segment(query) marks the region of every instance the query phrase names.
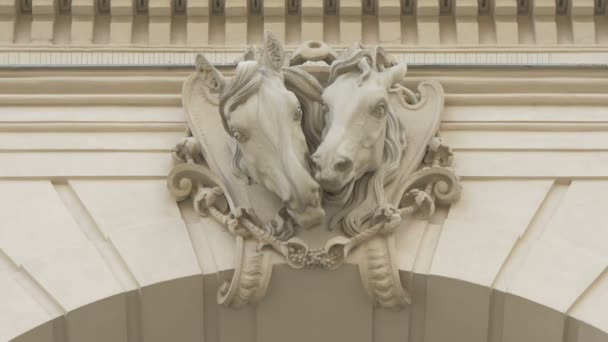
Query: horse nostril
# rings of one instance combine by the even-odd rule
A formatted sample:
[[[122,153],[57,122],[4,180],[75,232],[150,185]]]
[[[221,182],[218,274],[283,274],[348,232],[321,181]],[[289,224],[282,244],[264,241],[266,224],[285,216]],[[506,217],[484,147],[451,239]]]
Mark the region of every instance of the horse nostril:
[[[315,207],[320,205],[320,196],[319,187],[314,187],[311,192],[311,196],[310,200],[309,205]]]
[[[310,159],[311,163],[311,166],[315,168],[318,168],[320,163],[320,157],[318,155],[314,154],[313,154]]]
[[[312,194],[312,195],[314,198],[318,198],[320,195],[320,188],[319,186],[315,186],[314,188],[313,186],[312,192],[311,190]]]
[[[335,171],[344,173],[348,172],[352,169],[353,165],[352,161],[350,158],[342,157],[339,161],[334,164],[334,169]]]

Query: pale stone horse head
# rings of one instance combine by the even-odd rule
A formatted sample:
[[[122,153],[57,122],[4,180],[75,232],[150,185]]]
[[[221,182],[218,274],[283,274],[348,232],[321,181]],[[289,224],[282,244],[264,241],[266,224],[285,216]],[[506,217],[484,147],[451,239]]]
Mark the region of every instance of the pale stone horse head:
[[[322,142],[312,157],[314,176],[319,181],[327,200],[347,204],[331,219],[330,228],[340,225],[347,235],[354,235],[359,232],[364,222],[371,218],[379,205],[386,204],[384,186],[394,179],[406,147],[405,129],[398,117],[400,108],[392,105],[391,96],[397,96],[389,90],[404,78],[407,68],[405,64],[396,64],[379,48],[369,50],[363,49],[359,46],[350,50],[344,57],[332,63],[328,83],[322,95],[325,106],[325,125]]]
[[[310,174],[308,146],[302,128],[302,119],[303,113],[296,95],[285,87],[282,68],[284,55],[282,44],[270,33],[266,31],[263,50],[258,61],[242,61],[237,65],[235,75],[230,81],[226,81],[218,71],[202,56],[197,58],[197,68],[202,74],[206,82],[220,91],[219,109],[225,129],[235,142],[233,161],[234,170],[249,180],[261,185],[278,196],[283,202],[289,214],[298,226],[311,227],[321,223],[324,213],[321,204],[319,185]]]

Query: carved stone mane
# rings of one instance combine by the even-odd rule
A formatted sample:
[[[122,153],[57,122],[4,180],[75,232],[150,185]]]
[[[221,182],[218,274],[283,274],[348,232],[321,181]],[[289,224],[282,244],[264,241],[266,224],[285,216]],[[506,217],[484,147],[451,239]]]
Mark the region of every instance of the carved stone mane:
[[[310,152],[314,152],[321,142],[324,124],[322,97],[323,87],[312,75],[298,67],[282,67],[282,75],[285,87],[296,95],[302,110],[302,129]],[[235,107],[257,91],[263,79],[264,72],[260,66],[263,57],[262,50],[253,46],[248,48],[243,61],[238,63],[234,77],[221,94],[219,106],[224,127],[228,131],[226,122],[228,117],[226,111],[226,104],[228,110]],[[249,183],[253,182],[242,164],[242,152],[236,144],[233,149],[233,165],[236,175],[240,177],[246,177]]]
[[[266,32],[263,49],[257,55],[251,56],[238,63],[234,77],[228,81],[201,55],[197,60],[197,68],[200,74],[200,78],[208,88],[213,88],[219,96],[218,110],[222,125],[228,135],[227,144],[231,146],[232,153],[231,164],[233,173],[246,179],[248,184],[256,183],[266,190],[272,193],[285,205],[280,215],[288,224],[289,228],[277,229],[289,237],[296,226],[308,228],[316,227],[322,222],[324,214],[321,203],[318,185],[310,174],[308,160],[309,149],[302,127],[303,114],[299,98],[285,86],[283,67],[285,56],[282,45],[271,32]],[[306,109],[310,110],[314,109],[313,101],[320,99],[319,92],[312,82],[296,72],[290,72],[288,76],[294,88],[299,89],[301,101],[306,104]],[[269,229],[274,234],[278,230]]]
[[[314,152],[320,144],[322,139],[322,134],[325,123],[323,112],[322,96],[323,88],[315,78],[307,72],[298,67],[285,67],[283,71],[284,80],[286,88],[294,93],[298,99],[303,112],[302,127],[310,153]]]
[[[229,133],[230,131],[228,123],[230,111],[246,100],[258,91],[263,80],[263,76],[261,68],[257,62],[251,61],[245,61],[238,64],[236,70],[235,75],[229,83],[224,88],[220,95],[219,109],[224,129]],[[239,145],[235,143],[233,147],[233,156],[232,160],[233,170],[237,176],[246,178],[249,185],[254,182],[249,174],[243,164],[242,153]]]
[[[387,204],[384,187],[394,180],[407,144],[406,139],[406,129],[398,118],[400,108],[391,105],[391,101],[387,101],[388,105],[386,116],[386,131],[382,159],[382,166],[376,171],[367,173],[337,194],[325,193],[326,199],[331,202],[347,203],[330,221],[330,228],[341,226],[346,235],[353,236],[361,232],[365,224],[370,224],[377,208]],[[370,73],[381,71],[385,68],[387,59],[382,50],[376,48],[368,50],[360,48],[350,49],[343,58],[336,61],[332,64],[330,69],[329,84],[335,82],[338,77],[347,73],[360,73],[359,79],[361,83],[366,81]]]
[[[285,87],[296,95],[300,104],[303,113],[302,122],[302,127],[310,152],[313,153],[321,142],[323,129],[325,125],[323,113],[322,97],[323,87],[315,77],[298,66],[282,67],[282,75],[284,79]],[[260,47],[254,46],[249,46],[246,51],[242,59],[245,61],[256,61],[260,62],[263,57],[263,51]]]

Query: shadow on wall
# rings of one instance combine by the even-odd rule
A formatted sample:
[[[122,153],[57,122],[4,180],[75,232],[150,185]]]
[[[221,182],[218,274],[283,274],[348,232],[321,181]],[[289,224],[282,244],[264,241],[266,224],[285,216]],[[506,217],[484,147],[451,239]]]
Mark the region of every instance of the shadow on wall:
[[[519,297],[460,280],[402,271],[401,278],[406,280],[413,296],[413,303],[402,311],[392,311],[374,307],[361,285],[357,268],[351,264],[334,271],[312,270],[295,270],[285,265],[277,265],[266,297],[258,305],[234,309],[219,306],[216,301],[218,284],[233,271],[180,278],[147,286],[138,291],[125,292],[79,308],[35,328],[12,340],[16,342],[45,341],[94,341],[112,331],[112,341],[178,341],[182,342],[219,341],[307,342],[312,341],[486,341],[489,335],[491,341],[561,341],[563,336],[570,342],[595,342],[608,341],[608,334],[575,319],[549,308]]]

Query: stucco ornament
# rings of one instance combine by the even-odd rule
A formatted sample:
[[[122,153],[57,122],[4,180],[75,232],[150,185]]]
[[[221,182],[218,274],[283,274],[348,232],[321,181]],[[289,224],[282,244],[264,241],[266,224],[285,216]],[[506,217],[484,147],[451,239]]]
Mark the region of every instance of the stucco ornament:
[[[174,157],[178,162],[168,177],[168,186],[179,202],[190,198],[197,213],[220,223],[236,240],[236,264],[234,274],[219,288],[218,299],[221,304],[236,307],[259,301],[265,295],[274,263],[284,262],[294,268],[318,268],[332,270],[347,262],[358,264],[364,285],[374,302],[383,307],[398,309],[410,302],[409,294],[402,284],[395,258],[394,231],[413,215],[427,219],[434,213],[436,203],[451,203],[459,198],[460,182],[450,167],[453,152],[439,139],[438,132],[443,103],[443,91],[439,83],[431,81],[422,82],[414,92],[403,84],[407,66],[396,62],[380,47],[366,49],[358,43],[340,56],[323,42],[305,42],[288,59],[279,41],[267,31],[263,46],[249,48],[238,63],[233,77],[228,79],[201,55],[196,58],[196,70],[184,83],[182,97],[189,128],[185,138],[174,147]]]

